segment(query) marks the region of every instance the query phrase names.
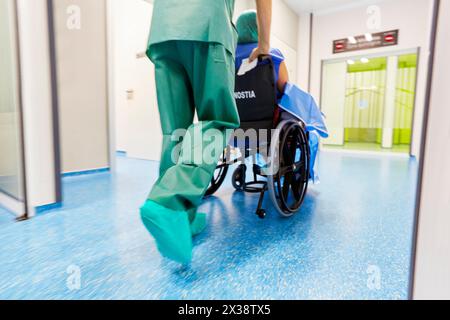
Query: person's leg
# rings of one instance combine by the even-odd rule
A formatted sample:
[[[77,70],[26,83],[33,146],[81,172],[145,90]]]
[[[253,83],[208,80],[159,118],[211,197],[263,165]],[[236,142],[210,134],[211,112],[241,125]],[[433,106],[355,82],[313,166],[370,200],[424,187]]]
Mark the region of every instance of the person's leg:
[[[192,87],[186,71],[181,63],[177,62],[176,41],[162,43],[152,47],[151,58],[155,66],[155,76],[157,92],[157,96],[163,140],[160,168],[160,176],[164,175],[167,170],[178,162],[179,152],[176,148],[181,141],[172,141],[174,132],[178,130],[186,130],[192,125],[195,111],[193,98]]]
[[[160,114],[161,125],[163,134],[163,142],[160,166],[160,178],[171,167],[177,163],[182,148],[176,148],[181,145],[182,137],[175,137],[181,140],[174,140],[174,132],[178,130],[182,131],[187,129],[192,125],[195,111],[192,85],[183,65],[177,62],[180,55],[175,41],[171,41],[154,46],[151,57],[155,65],[155,71],[158,103]],[[196,209],[190,209],[189,214],[192,236],[197,235],[202,232],[206,224],[206,214],[196,214]]]
[[[176,148],[178,141],[172,141],[172,134],[179,129],[187,129],[192,123],[194,115],[194,109],[193,96],[190,81],[183,65],[178,61],[177,47],[175,42],[166,42],[153,47],[151,51],[151,58],[155,65],[155,72],[159,111],[163,135],[163,146],[160,170],[161,176],[178,162],[179,154]],[[180,210],[174,210],[158,201],[158,198],[153,201],[147,201],[141,209],[141,217],[146,228],[153,236],[162,255],[179,262],[186,263],[191,260],[192,248],[192,236],[187,212]]]
[[[178,164],[168,169],[155,185],[150,195],[149,199],[174,210],[188,211],[191,216],[191,221],[195,221],[195,213],[210,183],[219,158],[228,142],[230,136],[225,134],[227,129],[233,129],[239,127],[239,118],[234,98],[234,69],[233,56],[222,45],[199,42],[185,42],[177,42],[178,52],[182,52],[182,58],[193,88],[195,103],[199,119],[199,123],[191,126],[188,131],[188,136],[193,139],[184,139],[181,155]],[[215,154],[212,150],[216,150]]]

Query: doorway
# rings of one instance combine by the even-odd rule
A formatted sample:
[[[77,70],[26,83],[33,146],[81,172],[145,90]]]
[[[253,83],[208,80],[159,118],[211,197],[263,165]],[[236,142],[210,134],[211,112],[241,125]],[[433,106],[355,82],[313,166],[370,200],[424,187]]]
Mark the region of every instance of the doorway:
[[[112,77],[111,76],[113,102],[111,106],[110,114],[114,114],[111,133],[112,138],[115,142],[112,147],[114,151],[132,158],[159,161],[162,145],[162,137],[156,98],[156,92],[154,76],[154,66],[146,56],[147,42],[153,10],[153,4],[140,0],[123,1],[119,0],[108,1],[109,10],[110,54]]]
[[[325,61],[323,65],[322,92],[322,107],[333,132],[332,137],[324,142],[325,148],[410,154],[411,149],[416,88],[418,57],[417,51],[413,52],[370,57],[364,56],[354,57],[344,60]]]
[[[20,86],[20,75],[17,26],[17,10],[15,1],[11,0],[0,1],[0,54],[1,58],[0,63],[0,166],[0,205],[19,216],[25,214],[26,208],[25,167],[24,162],[23,125]]]

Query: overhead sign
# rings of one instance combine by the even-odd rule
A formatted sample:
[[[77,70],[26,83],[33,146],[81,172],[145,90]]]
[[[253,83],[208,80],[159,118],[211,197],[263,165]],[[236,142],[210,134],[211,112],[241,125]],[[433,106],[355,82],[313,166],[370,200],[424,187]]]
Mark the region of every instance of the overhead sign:
[[[364,50],[382,47],[393,46],[398,45],[399,35],[399,30],[393,30],[384,32],[370,34],[355,36],[357,37],[349,37],[345,39],[335,40],[333,43],[333,52],[334,54],[353,51]]]

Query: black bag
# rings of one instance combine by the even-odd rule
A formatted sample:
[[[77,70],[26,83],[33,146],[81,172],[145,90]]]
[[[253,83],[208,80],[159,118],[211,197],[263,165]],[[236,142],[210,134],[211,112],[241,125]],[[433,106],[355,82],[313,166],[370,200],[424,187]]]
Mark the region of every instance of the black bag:
[[[250,128],[257,129],[272,129],[275,110],[277,103],[277,98],[275,80],[275,72],[273,62],[271,56],[261,56],[257,67],[242,76],[236,75],[236,80],[235,97],[241,121],[241,128],[245,130]]]

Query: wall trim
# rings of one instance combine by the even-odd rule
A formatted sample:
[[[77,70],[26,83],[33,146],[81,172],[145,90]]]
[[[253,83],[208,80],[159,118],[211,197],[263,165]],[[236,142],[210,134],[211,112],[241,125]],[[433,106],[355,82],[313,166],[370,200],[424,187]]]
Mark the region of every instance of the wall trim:
[[[24,219],[28,219],[31,214],[29,214],[28,205],[28,197],[27,174],[26,164],[25,155],[26,157],[25,136],[24,120],[23,109],[23,100],[22,79],[22,75],[21,54],[20,56],[21,49],[20,42],[19,13],[17,1],[13,1],[14,3],[15,38],[16,45],[15,46],[16,50],[17,72],[18,99],[19,119],[20,140],[21,146],[20,145],[21,159],[22,181],[23,201],[22,203],[23,207],[21,215],[19,218]]]
[[[107,168],[103,168],[87,170],[70,172],[64,173],[62,175],[63,178],[77,176],[88,175],[100,173],[110,172],[111,170],[108,166]]]
[[[116,107],[115,95],[114,93],[115,87],[114,46],[114,39],[115,31],[114,24],[112,23],[114,15],[113,4],[111,1],[106,1],[106,29],[107,33],[106,38],[106,44],[107,48],[106,52],[107,58],[107,100],[108,134],[109,161],[109,165],[112,172],[115,172],[117,164],[116,157]]]
[[[329,59],[323,59],[322,61],[324,64],[329,63],[334,63],[339,62],[346,61],[349,59],[361,57],[373,58],[389,56],[395,56],[409,54],[419,53],[421,49],[421,47],[415,47],[413,48],[400,50],[396,49],[392,50],[388,50],[380,52],[368,54],[364,54],[364,51],[355,51],[348,55],[345,55],[341,54],[338,57]]]
[[[50,204],[36,207],[35,210],[35,215],[41,215],[49,211],[62,208],[63,204],[61,202],[57,202],[59,203]]]
[[[58,89],[57,66],[56,45],[54,19],[53,0],[47,0],[48,27],[49,37],[50,70],[51,86],[52,112],[53,137],[54,163],[55,195],[56,202],[62,202],[61,170],[61,150],[60,141],[59,118],[59,104]]]

